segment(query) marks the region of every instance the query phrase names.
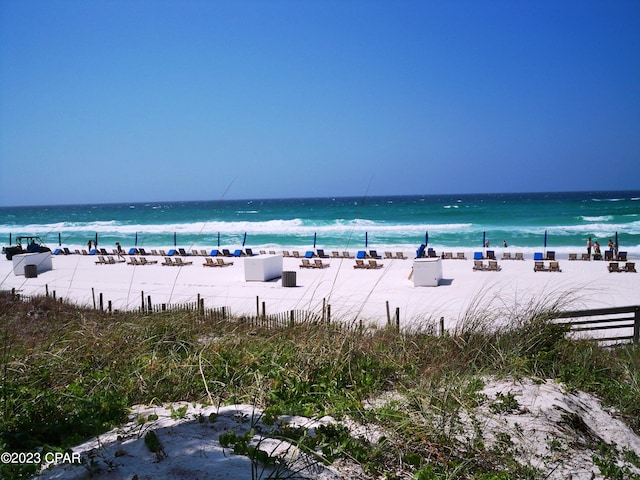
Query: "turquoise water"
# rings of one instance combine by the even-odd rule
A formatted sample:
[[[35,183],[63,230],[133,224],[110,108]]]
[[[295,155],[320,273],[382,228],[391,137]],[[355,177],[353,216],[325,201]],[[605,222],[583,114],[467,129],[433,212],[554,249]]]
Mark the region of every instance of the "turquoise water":
[[[547,246],[560,252],[582,251],[589,235],[604,247],[618,233],[620,249],[635,255],[640,254],[640,191],[620,192],[598,192],[409,196],[248,200],[185,202],[152,202],[144,203],[0,208],[0,243],[7,246],[10,236],[33,234],[41,236],[48,246],[86,247],[87,241],[98,236],[100,246],[111,247],[118,241],[125,247],[167,247],[175,245],[186,248],[217,247],[234,248],[244,245],[257,249],[282,248],[312,249],[315,237],[317,247],[331,250],[373,248],[380,250],[394,249],[413,250],[423,243],[427,232],[429,245],[437,249],[480,249],[485,237],[492,247],[501,248],[504,239],[513,250],[533,251],[541,249],[547,231]]]

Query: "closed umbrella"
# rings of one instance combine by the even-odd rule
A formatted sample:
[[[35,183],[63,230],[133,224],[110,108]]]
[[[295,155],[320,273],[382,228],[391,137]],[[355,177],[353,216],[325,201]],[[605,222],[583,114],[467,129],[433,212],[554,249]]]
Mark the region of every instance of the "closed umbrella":
[[[425,235],[425,247],[428,246],[429,235],[427,230],[426,232]]]
[[[178,246],[177,245],[177,235],[175,231],[174,233],[174,247]]]
[[[138,234],[136,231],[135,236],[135,241],[134,246],[137,246],[138,240]]]
[[[219,249],[220,246],[220,232],[218,232],[217,239],[217,245]]]
[[[245,231],[242,244],[242,247],[244,247],[246,242],[247,233]]]
[[[365,232],[365,248],[369,247],[368,246],[368,232]]]
[[[546,255],[547,241],[547,230],[545,230],[544,235],[544,247],[545,253]]]
[[[61,246],[61,235],[60,233],[58,234],[59,246]]]
[[[317,248],[316,247],[317,233],[317,232],[314,232],[313,249]]]

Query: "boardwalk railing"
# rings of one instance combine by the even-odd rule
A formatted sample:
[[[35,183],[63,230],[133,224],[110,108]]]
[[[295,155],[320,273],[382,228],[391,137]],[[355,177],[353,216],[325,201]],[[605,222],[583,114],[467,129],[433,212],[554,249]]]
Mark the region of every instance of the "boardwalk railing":
[[[560,312],[553,316],[555,320],[567,320],[556,322],[556,323],[569,326],[571,332],[593,332],[602,331],[607,333],[607,336],[600,336],[594,335],[593,339],[600,342],[624,342],[631,341],[634,343],[640,343],[640,305],[634,306],[618,307]],[[611,335],[617,331],[622,331],[620,335]]]

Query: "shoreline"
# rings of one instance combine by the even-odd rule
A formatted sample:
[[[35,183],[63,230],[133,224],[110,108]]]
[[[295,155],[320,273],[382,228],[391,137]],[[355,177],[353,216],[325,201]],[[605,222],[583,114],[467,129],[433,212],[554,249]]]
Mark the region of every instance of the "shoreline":
[[[354,269],[355,259],[333,258],[321,259],[330,267],[319,269],[300,268],[301,258],[283,257],[283,271],[296,271],[296,287],[282,287],[281,279],[259,282],[245,280],[244,263],[246,257],[224,258],[234,264],[224,268],[203,268],[205,256],[180,257],[193,263],[187,266],[170,268],[162,265],[163,257],[147,255],[148,260],[158,260],[157,264],[142,266],[128,265],[131,255],[125,255],[125,260],[112,265],[96,265],[97,255],[51,255],[53,270],[41,273],[35,279],[13,274],[12,261],[0,259],[0,289],[17,291],[25,295],[44,295],[46,290],[80,305],[92,307],[95,296],[103,294],[105,306],[110,301],[115,310],[135,310],[141,306],[141,296],[150,297],[152,304],[186,304],[202,297],[206,307],[227,307],[232,315],[257,315],[257,306],[264,302],[267,315],[297,309],[321,312],[324,305],[331,305],[332,321],[359,322],[381,326],[387,324],[387,301],[392,317],[399,308],[401,328],[417,328],[425,322],[436,322],[443,316],[446,330],[455,328],[470,309],[484,308],[494,314],[496,323],[508,319],[524,305],[550,305],[557,301],[566,302],[566,309],[582,309],[640,305],[640,273],[608,273],[608,261],[568,261],[564,255],[556,256],[562,272],[534,272],[532,256],[525,254],[525,260],[502,260],[502,249],[495,249],[500,272],[473,271],[473,254],[466,250],[466,260],[451,259],[441,260],[442,279],[438,287],[415,287],[410,277],[415,253],[405,251],[406,260],[384,258],[384,250],[379,250],[381,268],[374,270]],[[637,260],[633,255],[627,259],[633,263]],[[348,249],[353,255],[358,250]]]

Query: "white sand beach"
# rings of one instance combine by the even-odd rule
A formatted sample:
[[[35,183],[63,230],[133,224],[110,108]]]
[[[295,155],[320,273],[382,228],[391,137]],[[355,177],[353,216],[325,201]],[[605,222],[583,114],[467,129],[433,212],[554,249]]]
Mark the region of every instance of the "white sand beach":
[[[52,270],[40,273],[35,279],[13,274],[11,261],[0,259],[0,288],[30,295],[49,293],[91,307],[102,293],[105,308],[110,301],[113,309],[126,310],[139,308],[143,297],[151,297],[152,304],[177,304],[196,301],[199,295],[207,307],[228,307],[232,314],[254,315],[264,302],[266,313],[271,314],[297,309],[322,312],[323,302],[331,306],[331,320],[383,325],[387,322],[387,301],[392,317],[399,308],[401,327],[415,326],[426,320],[437,320],[444,316],[445,328],[451,329],[472,305],[512,311],[533,301],[538,304],[563,298],[567,308],[575,309],[629,306],[640,304],[640,273],[609,273],[606,261],[571,261],[559,257],[560,272],[534,272],[534,261],[528,256],[523,260],[501,260],[503,252],[495,251],[501,271],[473,271],[473,252],[467,251],[465,260],[442,260],[442,279],[437,287],[416,287],[410,278],[413,263],[411,252],[404,252],[409,259],[380,259],[381,269],[354,269],[355,260],[331,258],[321,260],[330,266],[322,269],[300,268],[301,258],[283,257],[283,271],[296,271],[296,287],[283,287],[280,279],[263,282],[245,281],[244,257],[224,259],[234,264],[221,268],[204,268],[205,256],[181,257],[192,264],[181,267],[162,266],[162,256],[146,256],[157,263],[144,266],[129,265],[130,256],[112,265],[95,264],[99,257],[79,254],[52,256]]]

